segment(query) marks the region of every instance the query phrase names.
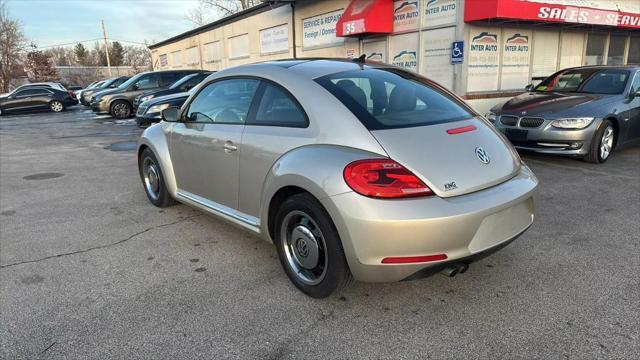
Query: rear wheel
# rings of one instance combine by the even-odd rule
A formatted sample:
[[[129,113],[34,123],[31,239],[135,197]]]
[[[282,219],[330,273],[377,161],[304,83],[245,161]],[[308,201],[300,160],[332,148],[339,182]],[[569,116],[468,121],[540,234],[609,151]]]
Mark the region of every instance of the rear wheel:
[[[161,207],[166,207],[175,203],[175,201],[168,192],[159,163],[153,152],[149,148],[145,148],[141,154],[139,160],[139,171],[145,192],[150,202],[156,206]]]
[[[588,155],[585,158],[586,161],[594,163],[603,163],[608,160],[613,150],[616,138],[616,134],[615,129],[611,120],[604,120],[599,128],[594,135]]]
[[[63,103],[57,100],[52,100],[49,105],[51,110],[54,112],[60,112],[64,110],[64,106]]]
[[[126,101],[122,100],[117,100],[111,105],[110,114],[113,117],[117,119],[125,119],[131,116],[132,112],[132,108],[130,104]]]
[[[344,254],[340,238],[329,215],[319,202],[309,194],[296,194],[284,201],[276,214],[274,237],[280,261],[287,275],[297,288],[309,296],[316,298],[324,298],[350,283],[352,279]]]

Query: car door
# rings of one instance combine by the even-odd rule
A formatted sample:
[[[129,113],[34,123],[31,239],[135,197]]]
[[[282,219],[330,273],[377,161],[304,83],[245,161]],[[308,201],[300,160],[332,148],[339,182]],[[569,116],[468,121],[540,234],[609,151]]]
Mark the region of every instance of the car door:
[[[54,94],[53,91],[46,89],[33,89],[31,96],[32,109],[45,109],[49,108],[49,104],[52,99]]]
[[[182,116],[182,121],[174,124],[170,134],[170,152],[179,194],[210,208],[223,211],[238,208],[238,187],[240,142],[243,128],[259,83],[257,79],[243,78],[229,78],[213,82],[202,88],[186,106]]]
[[[21,90],[13,94],[11,98],[7,100],[3,106],[6,111],[17,111],[28,110],[33,108],[34,104],[32,97],[34,89],[24,89],[26,90]]]
[[[262,189],[265,178],[276,161],[284,154],[298,147],[313,143],[315,138],[310,132],[308,118],[302,107],[292,94],[278,84],[263,80],[257,92],[254,110],[249,116],[243,132],[240,156],[240,170],[239,182],[240,186],[239,199],[239,210],[244,213],[257,218],[259,217]]]
[[[629,115],[628,114],[629,123],[626,140],[628,141],[633,140],[640,139],[640,96],[636,95],[631,98],[632,94],[637,94],[640,90],[640,71],[636,71],[632,84],[630,88]]]

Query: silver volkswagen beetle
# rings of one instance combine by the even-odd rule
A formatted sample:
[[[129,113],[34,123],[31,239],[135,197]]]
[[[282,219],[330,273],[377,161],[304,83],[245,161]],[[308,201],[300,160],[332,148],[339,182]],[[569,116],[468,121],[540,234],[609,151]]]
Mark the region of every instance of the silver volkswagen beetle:
[[[534,220],[534,197],[538,181],[504,137],[456,96],[435,83],[405,70],[380,64],[321,59],[270,62],[234,67],[215,73],[202,82],[182,107],[163,110],[163,121],[143,131],[138,147],[139,171],[148,198],[155,206],[168,206],[176,200],[227,220],[274,243],[286,274],[299,289],[313,297],[326,297],[354,279],[373,282],[394,281],[440,272],[453,276],[468,269],[468,264],[501,248],[527,230]]]

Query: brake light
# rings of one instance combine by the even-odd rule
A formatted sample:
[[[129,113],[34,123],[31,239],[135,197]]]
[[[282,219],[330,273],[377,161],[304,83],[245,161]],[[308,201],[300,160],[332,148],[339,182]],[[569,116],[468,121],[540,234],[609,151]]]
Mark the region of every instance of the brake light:
[[[437,261],[446,260],[448,255],[444,254],[436,254],[434,255],[419,256],[399,257],[389,257],[383,258],[381,262],[385,264],[397,264],[416,263]]]
[[[377,198],[401,198],[427,196],[433,195],[433,191],[416,176],[401,165],[394,161],[389,159],[371,159],[354,161],[346,166],[343,173],[345,181],[351,189],[362,195]]]

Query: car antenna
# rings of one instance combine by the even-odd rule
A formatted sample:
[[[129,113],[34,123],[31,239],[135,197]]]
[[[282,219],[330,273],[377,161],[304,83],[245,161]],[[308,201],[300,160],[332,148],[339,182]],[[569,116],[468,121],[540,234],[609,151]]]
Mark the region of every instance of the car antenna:
[[[354,58],[352,61],[360,65],[360,66],[362,70],[364,63],[365,65],[366,59],[366,54],[363,54],[358,57],[359,58]]]

